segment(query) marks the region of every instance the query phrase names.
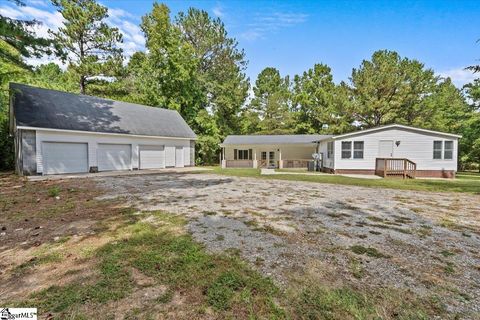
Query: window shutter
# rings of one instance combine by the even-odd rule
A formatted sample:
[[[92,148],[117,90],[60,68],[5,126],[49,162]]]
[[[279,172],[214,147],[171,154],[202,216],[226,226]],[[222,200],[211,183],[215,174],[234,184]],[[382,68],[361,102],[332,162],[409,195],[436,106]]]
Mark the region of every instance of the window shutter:
[[[249,152],[248,159],[251,160],[252,160],[252,149],[248,149],[250,150],[247,152]]]
[[[234,160],[237,160],[237,149],[234,149]]]

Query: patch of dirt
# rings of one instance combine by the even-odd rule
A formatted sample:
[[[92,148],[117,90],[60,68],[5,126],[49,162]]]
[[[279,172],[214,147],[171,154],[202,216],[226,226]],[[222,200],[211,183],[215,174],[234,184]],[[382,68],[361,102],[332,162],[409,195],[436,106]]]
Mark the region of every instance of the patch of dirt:
[[[96,262],[90,257],[95,250],[111,240],[103,231],[110,228],[114,228],[124,206],[120,198],[107,201],[100,201],[95,198],[102,192],[94,181],[86,179],[31,182],[13,175],[0,175],[0,284],[0,302],[24,298],[33,292],[55,285],[61,285],[80,278],[89,278],[96,269],[91,266]]]

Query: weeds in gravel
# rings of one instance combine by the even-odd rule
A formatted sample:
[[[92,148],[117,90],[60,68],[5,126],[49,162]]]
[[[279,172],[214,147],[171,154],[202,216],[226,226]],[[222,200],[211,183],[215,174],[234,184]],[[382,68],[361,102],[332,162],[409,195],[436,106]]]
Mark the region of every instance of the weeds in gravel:
[[[213,216],[217,215],[217,213],[213,211],[204,211],[202,212],[204,216]]]
[[[454,274],[455,272],[455,268],[453,267],[455,267],[454,263],[450,262],[447,262],[443,269],[446,274]]]
[[[456,254],[448,250],[442,250],[440,253],[445,257],[449,257],[454,255]]]
[[[363,266],[359,260],[354,258],[350,259],[349,268],[352,274],[355,278],[360,279],[364,277],[365,271]]]
[[[355,245],[350,247],[350,250],[355,253],[361,255],[366,255],[375,258],[388,258],[389,256],[384,254],[380,252],[376,249],[372,247],[366,247],[359,245]]]

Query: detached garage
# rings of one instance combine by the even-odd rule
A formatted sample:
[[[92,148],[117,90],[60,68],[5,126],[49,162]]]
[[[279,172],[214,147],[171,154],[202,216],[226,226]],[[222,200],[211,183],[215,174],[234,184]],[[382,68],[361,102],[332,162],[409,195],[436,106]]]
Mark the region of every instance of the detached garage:
[[[172,167],[194,166],[194,148],[196,136],[178,112],[170,110],[116,101],[89,96],[73,94],[12,83],[10,87],[11,94],[10,115],[10,129],[15,138],[16,172],[21,175],[80,173],[103,171],[157,169]]]

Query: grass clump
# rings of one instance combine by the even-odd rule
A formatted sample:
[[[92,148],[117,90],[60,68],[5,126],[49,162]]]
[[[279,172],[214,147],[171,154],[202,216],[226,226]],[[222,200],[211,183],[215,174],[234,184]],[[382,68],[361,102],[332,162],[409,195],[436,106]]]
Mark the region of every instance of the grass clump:
[[[231,271],[227,271],[219,275],[208,289],[207,294],[209,304],[215,308],[221,310],[225,310],[229,308],[234,296],[236,292],[245,287],[245,282],[243,278],[240,274]]]
[[[445,273],[450,275],[455,273],[454,263],[450,262],[447,262],[445,266],[444,267],[444,271]]]
[[[310,287],[302,290],[296,300],[296,304],[295,313],[302,319],[367,319],[369,315],[374,315],[374,306],[367,297],[349,288],[335,288],[335,289],[320,287]]]
[[[53,186],[48,189],[48,193],[49,197],[55,197],[59,196],[61,190],[59,186]]]
[[[428,301],[420,300],[415,298],[408,293],[391,289],[381,289],[376,292],[372,292],[345,286],[333,288],[315,284],[305,286],[296,296],[291,302],[294,308],[295,319],[326,319],[333,320],[356,319],[408,319],[425,320],[430,319],[429,312],[442,312],[442,310],[431,310],[436,308],[435,304]],[[400,295],[404,299],[397,299]]]
[[[360,279],[364,277],[365,273],[364,267],[363,266],[359,260],[355,259],[351,259],[349,264],[349,268],[352,274],[355,278]]]
[[[361,255],[366,255],[370,257],[377,258],[388,258],[389,256],[384,254],[380,252],[376,249],[372,247],[366,247],[359,245],[355,245],[350,247],[350,250],[355,253]]]
[[[447,250],[442,250],[440,253],[445,257],[449,257],[455,255],[455,253],[451,251]]]

